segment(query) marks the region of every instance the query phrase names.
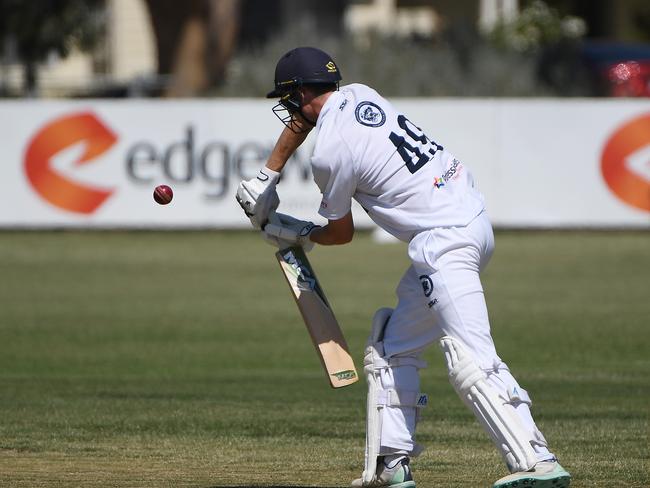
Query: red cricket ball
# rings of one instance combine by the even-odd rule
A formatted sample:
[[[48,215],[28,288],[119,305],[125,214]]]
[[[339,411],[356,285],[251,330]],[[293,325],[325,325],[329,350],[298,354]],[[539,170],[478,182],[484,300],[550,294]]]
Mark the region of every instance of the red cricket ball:
[[[171,188],[166,185],[160,185],[155,188],[153,193],[153,197],[156,202],[161,205],[165,205],[171,202],[173,197],[173,192]]]

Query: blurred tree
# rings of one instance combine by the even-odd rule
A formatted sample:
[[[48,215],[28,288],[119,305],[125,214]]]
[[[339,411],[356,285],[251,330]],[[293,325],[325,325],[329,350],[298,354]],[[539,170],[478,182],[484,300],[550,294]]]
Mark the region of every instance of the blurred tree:
[[[650,41],[650,2],[646,0],[546,0],[546,3],[564,13],[568,13],[583,18],[587,24],[589,37],[616,42],[646,43]]]
[[[565,96],[594,95],[592,82],[580,57],[581,42],[587,31],[587,24],[581,17],[566,15],[559,9],[542,0],[532,0],[525,5],[518,16],[510,21],[498,24],[487,34],[489,39],[497,48],[535,58],[537,65],[536,77],[556,95]]]
[[[242,4],[240,33],[239,38],[239,48],[261,48],[271,39],[288,30],[295,30],[298,25],[308,23],[318,37],[329,36],[342,36],[344,29],[343,16],[346,8],[351,1],[348,0],[289,0],[241,0]]]
[[[180,2],[176,0],[146,0],[156,40],[158,69],[159,75],[170,78],[164,91],[164,96],[191,96],[203,93],[223,80],[226,67],[235,48],[239,28],[240,0],[187,0]]]
[[[551,7],[545,2],[541,0],[534,0],[522,10],[513,21],[497,24],[489,34],[490,39],[498,46],[524,53],[537,51],[546,46],[556,44],[561,41],[578,40],[586,34],[586,25],[583,19],[573,16],[562,16],[556,9]]]
[[[43,0],[36,2],[16,0],[0,0],[0,42],[14,46],[15,54],[23,65],[24,77],[23,87],[26,95],[33,96],[38,93],[38,63],[42,62],[52,55],[57,55],[63,58],[67,57],[74,46],[84,50],[90,50],[97,41],[102,28],[100,13],[104,4],[103,0]]]

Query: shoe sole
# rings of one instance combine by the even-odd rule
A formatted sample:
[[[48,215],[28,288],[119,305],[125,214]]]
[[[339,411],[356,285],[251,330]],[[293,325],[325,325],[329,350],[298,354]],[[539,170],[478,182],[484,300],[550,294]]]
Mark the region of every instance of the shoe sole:
[[[528,478],[524,478],[502,484],[497,488],[568,488],[570,484],[571,479],[570,475],[566,475],[550,479]]]
[[[416,485],[414,481],[407,481],[402,483],[387,485],[381,485],[382,488],[416,488]],[[362,486],[361,484],[357,484],[358,481],[360,483],[361,480],[355,480],[351,486],[353,487],[358,486]]]

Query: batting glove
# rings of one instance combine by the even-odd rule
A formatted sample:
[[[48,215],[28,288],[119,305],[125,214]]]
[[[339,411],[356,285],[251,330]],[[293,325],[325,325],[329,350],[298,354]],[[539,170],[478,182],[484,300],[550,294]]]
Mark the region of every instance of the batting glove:
[[[264,227],[262,233],[263,239],[268,243],[279,248],[280,250],[297,245],[302,247],[305,252],[311,251],[315,243],[308,238],[313,230],[320,227],[312,222],[297,219],[291,216],[279,213],[275,213],[270,216],[269,222]]]
[[[254,228],[261,229],[268,220],[269,214],[275,210],[279,204],[279,198],[276,189],[276,185],[281,173],[263,167],[255,178],[241,182],[238,187],[236,194],[236,199],[250,220]]]

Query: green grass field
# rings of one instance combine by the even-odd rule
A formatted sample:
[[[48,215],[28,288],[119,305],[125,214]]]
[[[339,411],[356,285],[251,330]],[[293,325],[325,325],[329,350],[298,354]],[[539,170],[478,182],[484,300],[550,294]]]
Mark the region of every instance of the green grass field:
[[[0,487],[344,487],[361,472],[363,462],[365,381],[335,392],[328,385],[271,250],[252,233],[184,232],[3,232],[0,241]],[[650,487],[649,460],[650,354],[650,233],[498,232],[496,253],[483,278],[498,351],[533,397],[535,417],[564,465],[573,473],[575,487]],[[442,356],[434,346],[427,354],[422,389],[431,396],[419,427],[419,440],[428,450],[412,463],[418,487],[487,487],[506,472],[489,440],[449,386]],[[360,365],[371,314],[379,307],[394,304],[394,288],[408,262],[402,244],[375,245],[368,234],[359,234],[349,246],[315,249],[310,256]]]

